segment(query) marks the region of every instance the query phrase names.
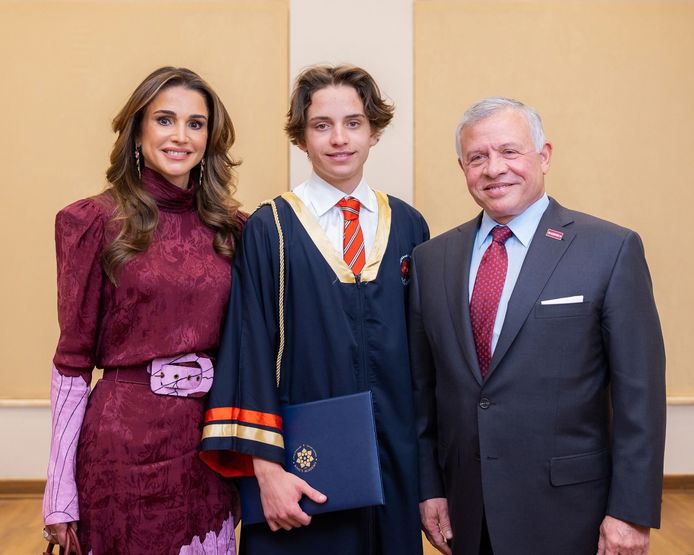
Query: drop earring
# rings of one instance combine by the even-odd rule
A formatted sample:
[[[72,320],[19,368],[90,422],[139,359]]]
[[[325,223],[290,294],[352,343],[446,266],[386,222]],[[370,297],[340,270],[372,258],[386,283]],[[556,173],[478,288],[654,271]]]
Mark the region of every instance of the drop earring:
[[[134,153],[135,163],[138,175],[138,177],[141,181],[142,177],[141,175],[140,158],[140,147],[136,146]]]
[[[205,160],[203,157],[200,162],[199,180],[199,184],[201,188],[202,187],[205,170]]]

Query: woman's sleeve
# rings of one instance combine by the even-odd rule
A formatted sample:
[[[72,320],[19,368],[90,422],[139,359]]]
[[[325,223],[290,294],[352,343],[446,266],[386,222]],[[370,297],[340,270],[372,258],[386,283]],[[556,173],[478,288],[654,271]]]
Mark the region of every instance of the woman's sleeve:
[[[100,293],[104,277],[101,267],[101,251],[103,242],[105,218],[102,208],[93,199],[78,202],[61,211],[56,218],[56,240],[58,299],[58,315],[60,327],[60,338],[51,370],[51,395],[52,431],[47,481],[43,502],[44,523],[51,524],[80,520],[75,477],[76,451],[82,422],[84,417],[95,358],[95,349],[99,317]]]
[[[51,395],[52,431],[47,480],[43,501],[43,514],[45,524],[79,521],[79,512],[75,473],[76,452],[81,425],[83,420],[90,388],[80,376],[72,377],[63,375],[53,365],[52,370]]]
[[[86,383],[90,383],[95,360],[102,286],[105,278],[102,268],[102,249],[106,216],[104,206],[94,199],[86,199],[73,204],[58,213],[55,226],[56,240],[58,314],[60,336],[54,359],[54,365],[61,374],[71,376],[82,376]]]
[[[225,476],[253,475],[252,456],[284,464],[284,443],[275,374],[275,360],[278,344],[277,307],[278,267],[278,247],[277,234],[269,209],[261,208],[246,224],[234,264],[231,297],[215,369],[214,382],[208,398],[208,409],[205,416],[201,457],[212,469]]]

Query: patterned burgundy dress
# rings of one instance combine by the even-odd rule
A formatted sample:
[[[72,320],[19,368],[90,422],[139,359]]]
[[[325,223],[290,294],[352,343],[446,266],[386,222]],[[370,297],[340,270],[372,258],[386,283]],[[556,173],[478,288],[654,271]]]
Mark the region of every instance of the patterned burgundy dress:
[[[213,250],[213,232],[201,222],[194,206],[195,185],[186,190],[176,187],[148,168],[142,175],[145,188],[156,200],[159,210],[159,222],[150,247],[121,267],[117,288],[103,273],[101,257],[104,247],[112,241],[118,229],[111,221],[114,203],[107,193],[71,204],[59,213],[56,220],[58,276],[58,308],[61,334],[54,360],[52,396],[53,434],[47,487],[44,499],[44,517],[47,524],[79,520],[79,536],[86,554],[120,554],[235,553],[232,510],[236,490],[199,460],[199,450],[205,399],[159,395],[152,392],[144,366],[154,358],[190,353],[216,354],[221,326],[230,291],[230,263]],[[93,367],[106,368],[111,379],[99,381],[86,401]],[[127,369],[126,379],[114,381],[115,369]]]

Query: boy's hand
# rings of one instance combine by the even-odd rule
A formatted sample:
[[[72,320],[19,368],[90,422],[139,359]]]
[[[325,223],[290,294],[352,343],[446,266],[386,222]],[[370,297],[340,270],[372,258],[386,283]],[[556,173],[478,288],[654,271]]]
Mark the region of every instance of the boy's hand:
[[[313,488],[303,480],[285,471],[279,464],[254,457],[253,462],[255,474],[260,487],[262,505],[265,517],[271,530],[276,531],[281,528],[285,530],[310,524],[312,518],[302,510],[298,504],[301,497],[305,495],[314,502],[323,503],[327,500],[326,496]]]

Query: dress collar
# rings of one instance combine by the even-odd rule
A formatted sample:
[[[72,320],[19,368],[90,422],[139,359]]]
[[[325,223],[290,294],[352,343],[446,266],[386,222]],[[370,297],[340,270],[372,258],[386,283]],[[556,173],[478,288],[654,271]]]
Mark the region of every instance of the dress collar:
[[[187,188],[183,189],[174,185],[169,182],[159,173],[149,168],[144,167],[142,171],[142,180],[144,188],[155,200],[159,209],[168,212],[182,212],[194,210],[195,193],[198,185],[191,179]]]

